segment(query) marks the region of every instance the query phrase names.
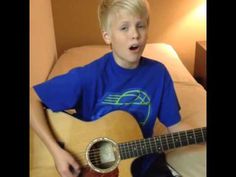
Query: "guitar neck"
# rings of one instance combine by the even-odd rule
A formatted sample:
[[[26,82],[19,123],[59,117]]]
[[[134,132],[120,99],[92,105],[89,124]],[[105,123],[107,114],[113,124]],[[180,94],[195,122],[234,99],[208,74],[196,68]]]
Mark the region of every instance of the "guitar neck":
[[[203,128],[198,128],[184,131],[176,132],[162,135],[150,138],[139,140],[131,141],[119,144],[119,149],[121,157],[121,159],[126,159],[145,155],[158,152],[163,152],[168,150],[177,148],[188,145],[202,143],[206,141],[206,127],[201,127]]]

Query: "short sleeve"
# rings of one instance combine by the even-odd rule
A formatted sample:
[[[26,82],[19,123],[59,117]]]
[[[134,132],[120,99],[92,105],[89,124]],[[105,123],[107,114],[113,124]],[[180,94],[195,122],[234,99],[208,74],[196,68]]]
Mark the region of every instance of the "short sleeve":
[[[159,118],[160,122],[164,124],[167,127],[171,126],[177,123],[181,120],[181,117],[179,112],[180,110],[180,106],[175,91],[173,82],[167,70],[166,71],[164,81],[164,87],[162,96],[161,101],[160,109],[159,114]]]
[[[36,85],[33,87],[43,103],[44,104],[49,108],[53,110],[54,111],[61,111],[74,108],[81,94],[83,85],[82,82],[82,69],[78,67],[69,71],[68,73],[58,76],[55,77],[47,81],[40,84]]]

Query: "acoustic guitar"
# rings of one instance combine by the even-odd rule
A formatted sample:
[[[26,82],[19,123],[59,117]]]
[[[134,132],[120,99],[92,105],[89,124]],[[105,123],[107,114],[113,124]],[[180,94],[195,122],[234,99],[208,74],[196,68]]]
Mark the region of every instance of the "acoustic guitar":
[[[54,134],[61,146],[71,153],[87,171],[93,172],[95,176],[101,174],[100,176],[107,174],[113,174],[113,172],[122,177],[131,177],[130,166],[135,157],[141,156],[157,152],[163,152],[172,149],[194,144],[202,143],[206,141],[206,127],[198,128],[189,130],[166,134],[150,138],[144,139],[138,124],[132,115],[123,111],[114,111],[95,121],[89,122],[82,121],[64,112],[57,113],[47,110],[49,124]]]

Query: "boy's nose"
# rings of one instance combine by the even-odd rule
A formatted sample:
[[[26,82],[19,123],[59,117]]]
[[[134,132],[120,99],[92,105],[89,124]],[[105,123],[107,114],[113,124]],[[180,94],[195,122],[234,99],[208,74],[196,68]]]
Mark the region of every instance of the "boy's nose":
[[[139,33],[137,29],[133,29],[132,32],[131,36],[132,34],[132,39],[136,39],[139,38]]]

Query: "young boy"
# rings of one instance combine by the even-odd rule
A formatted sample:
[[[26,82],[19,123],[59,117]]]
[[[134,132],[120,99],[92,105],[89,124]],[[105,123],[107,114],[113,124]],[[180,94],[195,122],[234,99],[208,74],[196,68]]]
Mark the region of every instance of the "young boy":
[[[105,55],[91,63],[85,66],[75,68],[67,73],[35,86],[31,89],[30,102],[30,121],[32,127],[45,144],[52,155],[57,169],[62,177],[76,177],[80,172],[81,167],[67,151],[59,146],[51,133],[42,107],[42,103],[47,107],[55,111],[61,111],[69,109],[74,109],[77,111],[76,115],[79,119],[89,121],[94,121],[108,113],[117,110],[123,110],[128,112],[134,116],[139,124],[145,138],[153,136],[154,125],[157,117],[171,132],[183,129],[179,127],[180,116],[179,111],[180,107],[175,93],[172,80],[167,70],[164,65],[158,62],[141,56],[146,45],[149,23],[149,8],[147,0],[103,0],[99,7],[99,20],[103,38],[106,44],[111,46],[112,52]],[[133,176],[148,177],[148,172],[155,170],[155,167],[151,169],[149,168],[155,164],[156,156],[152,155],[142,157],[133,168]],[[119,104],[113,100],[119,98]]]

